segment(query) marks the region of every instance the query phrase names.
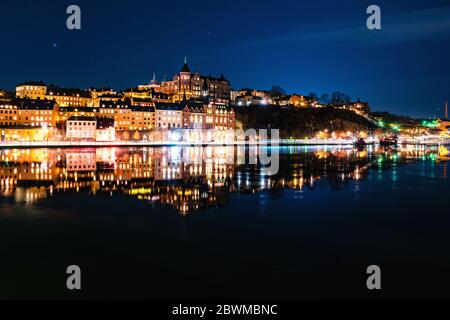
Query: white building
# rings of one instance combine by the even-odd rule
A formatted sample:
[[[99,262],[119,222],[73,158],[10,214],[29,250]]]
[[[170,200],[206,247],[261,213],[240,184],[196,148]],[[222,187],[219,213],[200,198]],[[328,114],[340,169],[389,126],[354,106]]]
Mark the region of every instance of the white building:
[[[66,125],[66,138],[74,140],[96,140],[97,123],[96,119],[92,117],[87,117],[79,116],[81,117],[73,116],[67,120]]]
[[[156,130],[166,130],[183,128],[183,108],[180,104],[172,103],[156,103],[155,109],[156,117]]]

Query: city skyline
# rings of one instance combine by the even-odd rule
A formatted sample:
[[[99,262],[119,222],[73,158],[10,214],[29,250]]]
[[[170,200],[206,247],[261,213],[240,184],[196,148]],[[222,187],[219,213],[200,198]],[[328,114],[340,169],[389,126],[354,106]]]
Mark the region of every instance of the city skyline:
[[[223,73],[235,90],[247,87],[264,90],[278,84],[288,92],[308,95],[311,91],[319,94],[340,91],[348,94],[355,100],[359,98],[370,103],[373,109],[418,117],[442,116],[444,103],[450,97],[446,84],[450,78],[449,65],[446,61],[450,47],[445,41],[450,33],[450,8],[445,1],[432,1],[425,4],[418,1],[390,3],[379,1],[382,12],[382,30],[370,31],[365,28],[367,1],[347,1],[339,5],[327,3],[325,12],[322,1],[307,3],[278,2],[276,6],[270,1],[240,4],[239,8],[228,2],[212,4],[201,1],[178,1],[170,7],[164,4],[143,2],[125,3],[99,1],[94,4],[83,1],[77,1],[82,11],[82,30],[73,32],[65,28],[65,10],[70,3],[62,2],[52,6],[44,5],[46,1],[33,2],[19,1],[5,5],[9,14],[3,18],[2,39],[10,47],[0,53],[0,57],[5,61],[0,79],[0,87],[11,91],[16,84],[26,80],[38,80],[70,87],[110,86],[119,90],[150,82],[155,71],[159,80],[177,73],[185,55],[193,71],[217,76]],[[30,37],[31,28],[42,36]],[[25,49],[33,47],[33,56]],[[12,17],[21,21],[17,26]]]

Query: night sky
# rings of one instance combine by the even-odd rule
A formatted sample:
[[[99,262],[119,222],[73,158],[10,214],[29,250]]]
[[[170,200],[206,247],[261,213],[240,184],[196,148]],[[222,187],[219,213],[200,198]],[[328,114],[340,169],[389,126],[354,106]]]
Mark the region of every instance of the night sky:
[[[445,100],[450,100],[450,0],[369,1],[277,0],[241,1],[209,0],[83,1],[2,0],[0,14],[1,59],[0,88],[12,90],[16,84],[25,80],[39,80],[64,86],[86,87],[107,85],[117,89],[123,89],[150,82],[154,71],[160,81],[165,73],[170,78],[179,71],[186,54],[191,70],[218,77],[222,72],[236,90],[245,87],[268,89],[274,85],[281,85],[286,91],[306,94],[314,91],[320,96],[323,92],[341,91],[356,99],[368,100],[374,109],[415,116],[441,116]],[[366,28],[366,8],[373,3],[382,8],[382,31],[371,31]],[[80,5],[82,13],[82,31],[71,31],[66,28],[66,8],[72,4]]]

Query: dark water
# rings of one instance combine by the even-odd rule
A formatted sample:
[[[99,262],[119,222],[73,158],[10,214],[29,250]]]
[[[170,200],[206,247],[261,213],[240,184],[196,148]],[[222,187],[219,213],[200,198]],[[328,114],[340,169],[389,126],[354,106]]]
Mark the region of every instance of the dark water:
[[[242,298],[450,298],[450,190],[446,163],[437,161],[435,149],[410,146],[396,151],[297,147],[280,149],[280,169],[277,175],[268,177],[261,165],[237,165],[236,160],[238,151],[233,148],[84,149],[72,150],[41,149],[25,150],[1,150],[0,173],[0,298],[147,298],[151,299]],[[75,264],[82,268],[82,292],[74,293],[66,289],[66,267]],[[382,270],[382,292],[373,293],[366,289],[366,267],[378,264]],[[188,164],[186,159],[202,159],[198,163]]]

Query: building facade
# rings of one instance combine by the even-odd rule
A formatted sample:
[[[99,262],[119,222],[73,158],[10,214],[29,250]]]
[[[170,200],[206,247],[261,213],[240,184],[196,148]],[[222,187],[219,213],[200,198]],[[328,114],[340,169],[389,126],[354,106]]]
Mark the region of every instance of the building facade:
[[[99,118],[98,120],[97,118],[96,129],[96,141],[103,142],[113,142],[116,140],[116,136],[114,123],[114,119],[110,118]]]
[[[51,100],[55,100],[58,105],[62,106],[83,107],[92,106],[92,101],[91,94],[87,91],[78,89],[70,88],[63,88],[55,86],[51,86],[47,88],[47,93],[45,96],[46,99]]]
[[[178,103],[155,103],[156,125],[156,130],[165,130],[178,129],[183,128],[183,107]]]
[[[16,97],[20,99],[45,99],[47,91],[47,87],[43,82],[29,81],[20,84],[16,86]]]
[[[73,116],[67,120],[66,127],[66,138],[73,140],[80,140],[87,141],[96,139],[97,121],[94,117],[79,117]]]
[[[155,108],[153,107],[135,106],[131,106],[131,119],[130,130],[145,131],[154,130],[156,126],[156,115]]]
[[[155,91],[161,92],[173,96],[173,101],[177,102],[185,100],[198,99],[207,95],[211,98],[219,102],[230,103],[230,97],[231,87],[229,81],[225,79],[223,75],[219,78],[202,76],[199,72],[191,72],[190,68],[185,58],[185,62],[180,72],[174,76],[173,81],[163,81],[159,86],[155,88]]]
[[[55,125],[57,116],[56,109],[56,105],[54,101],[22,99],[16,99],[14,100],[0,102],[0,126],[4,127],[9,126],[41,127],[51,127]]]

